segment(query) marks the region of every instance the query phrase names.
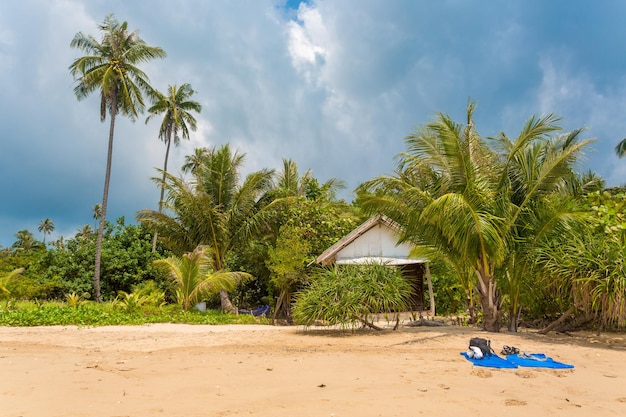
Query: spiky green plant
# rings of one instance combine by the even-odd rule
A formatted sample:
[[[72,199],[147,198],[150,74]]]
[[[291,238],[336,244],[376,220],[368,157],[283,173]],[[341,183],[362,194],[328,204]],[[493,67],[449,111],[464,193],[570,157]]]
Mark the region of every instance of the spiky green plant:
[[[388,314],[405,310],[411,293],[411,288],[408,282],[396,268],[378,264],[354,266],[336,266],[319,271],[309,288],[300,292],[296,296],[293,311],[295,322],[309,327],[318,321],[328,325],[337,325],[347,328],[354,328],[361,325],[377,328],[373,322],[372,315],[383,314]]]
[[[66,304],[71,307],[77,308],[82,305],[83,305],[87,302],[86,298],[88,298],[90,294],[86,293],[85,293],[81,295],[77,294],[74,292],[70,293],[65,295]]]

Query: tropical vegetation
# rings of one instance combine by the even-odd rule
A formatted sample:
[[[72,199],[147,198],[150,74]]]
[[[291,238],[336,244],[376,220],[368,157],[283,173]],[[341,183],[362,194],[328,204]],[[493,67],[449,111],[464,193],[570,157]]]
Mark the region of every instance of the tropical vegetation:
[[[467,276],[475,275],[474,283],[480,299],[483,327],[489,331],[499,331],[503,303],[509,303],[509,330],[516,330],[522,286],[542,272],[536,268],[536,249],[555,236],[566,237],[582,216],[565,190],[567,183],[574,175],[575,164],[590,141],[581,139],[582,129],[562,134],[557,123],[559,119],[553,115],[531,117],[515,138],[511,139],[503,133],[487,142],[476,130],[473,116],[475,104],[469,103],[465,123],[456,123],[448,115],[440,113],[435,121],[427,124],[406,138],[407,151],[399,156],[395,175],[375,178],[361,186],[372,195],[363,204],[370,212],[382,212],[404,226],[402,240],[433,249],[446,258],[459,274],[459,281],[467,282]]]
[[[186,311],[190,310],[193,306],[206,299],[213,293],[217,293],[221,290],[233,290],[242,280],[251,278],[249,274],[241,272],[230,272],[222,270],[216,270],[213,257],[208,254],[209,249],[199,245],[194,251],[184,254],[180,257],[173,256],[168,258],[154,261],[155,266],[165,268],[165,274],[172,282],[177,303]]]
[[[199,164],[192,169],[193,179],[188,181],[181,177],[176,177],[163,171],[165,180],[156,178],[158,185],[167,191],[167,197],[163,203],[168,212],[162,212],[146,209],[138,212],[137,219],[158,234],[164,246],[178,256],[192,251],[199,246],[208,247],[215,271],[227,271],[228,257],[237,246],[245,244],[246,239],[258,230],[262,216],[259,210],[258,202],[271,185],[272,171],[267,169],[250,173],[242,181],[240,172],[246,155],[232,152],[228,144],[217,148],[203,150]],[[236,312],[226,290],[220,291],[221,306],[224,311]]]
[[[581,128],[565,132],[557,115],[532,115],[513,138],[502,132],[488,138],[479,133],[474,117],[475,103],[469,102],[462,123],[442,113],[407,136],[392,173],[366,181],[357,188],[352,203],[339,198],[346,184],[338,178],[319,180],[311,170],[300,171],[296,161],[284,157],[281,168],[268,167],[250,172],[244,168],[246,154],[225,143],[194,149],[174,176],[168,164],[171,149],[196,129],[201,106],[192,98],[196,93],[187,82],[168,86],[166,95],[153,88],[139,65],[166,55],[163,49],[149,45],[110,14],[100,26],[101,39],[77,32],[70,46],[86,54],[73,61],[69,69],[76,82],[74,92],[80,101],[96,91],[100,94],[100,120],[110,119],[103,199],[92,207],[94,223],[79,227],[74,235],[49,240],[56,228],[49,217],[39,223],[40,240],[29,230],[17,230],[13,245],[0,249],[0,325],[80,324],[85,325],[128,324],[165,321],[198,323],[259,322],[255,317],[235,313],[263,305],[272,307],[271,323],[279,319],[287,323],[376,328],[374,318],[393,318],[407,306],[411,288],[399,270],[383,265],[318,267],[315,258],[373,214],[385,214],[403,228],[399,241],[413,244],[412,255],[429,259],[432,289],[439,314],[454,314],[489,331],[531,326],[547,331],[584,325],[600,329],[626,329],[626,187],[605,188],[604,180],[592,172],[579,173],[580,161],[592,143]],[[138,210],[135,225],[121,217],[112,222],[106,218],[115,124],[118,114],[135,120],[149,101],[147,121],[161,117],[158,138],[166,144],[163,166],[152,179],[161,195],[154,209]],[[623,158],[626,143],[623,139],[614,150]],[[208,313],[193,308],[199,302],[207,302]]]
[[[166,151],[164,161],[162,182],[164,182],[167,171],[170,148],[173,139],[174,146],[179,146],[181,138],[189,140],[189,130],[195,131],[197,127],[197,122],[191,112],[201,112],[201,105],[197,102],[189,99],[195,93],[190,84],[184,83],[180,87],[175,84],[169,86],[167,95],[157,92],[157,98],[155,103],[147,111],[151,114],[146,120],[146,124],[152,117],[163,114],[163,119],[159,131],[158,137],[166,143]],[[162,185],[158,208],[161,213],[163,202],[165,189]],[[155,251],[158,236],[155,232],[153,243],[153,251]]]

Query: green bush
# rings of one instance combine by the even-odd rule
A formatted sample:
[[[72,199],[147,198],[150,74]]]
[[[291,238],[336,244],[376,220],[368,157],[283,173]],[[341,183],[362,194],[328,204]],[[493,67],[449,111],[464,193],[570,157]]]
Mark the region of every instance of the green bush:
[[[295,322],[306,326],[310,326],[319,321],[328,325],[337,325],[354,328],[360,325],[368,325],[372,327],[371,317],[375,314],[386,314],[405,310],[411,293],[411,286],[398,269],[377,264],[358,266],[338,266],[320,271],[309,288],[298,293],[296,299],[293,310]]]

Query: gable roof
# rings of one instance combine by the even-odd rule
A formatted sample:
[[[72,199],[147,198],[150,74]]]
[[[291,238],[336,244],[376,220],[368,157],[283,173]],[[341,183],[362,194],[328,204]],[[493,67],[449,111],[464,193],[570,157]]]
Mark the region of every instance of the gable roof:
[[[354,242],[360,237],[375,227],[381,225],[385,227],[395,234],[400,234],[403,228],[396,222],[384,215],[379,214],[372,217],[352,231],[326,250],[316,258],[315,262],[324,265],[329,265],[336,261],[337,254]],[[424,262],[424,260],[401,258],[395,258],[383,256],[366,256],[355,259],[345,260],[340,263],[367,263],[376,262],[397,264],[416,263]]]

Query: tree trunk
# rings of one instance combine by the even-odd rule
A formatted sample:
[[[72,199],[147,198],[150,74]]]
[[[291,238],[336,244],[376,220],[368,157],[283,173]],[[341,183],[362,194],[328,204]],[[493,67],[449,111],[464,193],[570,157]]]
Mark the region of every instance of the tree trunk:
[[[544,335],[555,329],[560,325],[569,317],[577,311],[579,309],[574,305],[573,305],[564,313],[556,320],[543,329],[537,332],[540,334]]]
[[[233,305],[229,298],[229,293],[225,290],[220,290],[220,296],[221,308],[223,312],[226,312],[236,314],[237,310]]]
[[[483,314],[483,329],[490,332],[499,332],[501,327],[500,322],[500,312],[496,305],[489,301],[488,297],[483,297],[481,294],[481,303]]]
[[[377,326],[372,322],[368,322],[367,320],[362,317],[358,316],[355,315],[354,318],[360,322],[365,326],[378,331],[384,330],[381,327]]]
[[[490,332],[500,332],[500,313],[499,299],[495,281],[492,273],[488,272],[480,266],[476,271],[479,283],[479,287],[478,287],[483,315],[483,329]]]
[[[166,148],[166,152],[163,171],[161,188],[160,193],[160,197],[158,205],[158,212],[161,213],[163,204],[164,196],[164,183],[167,171],[167,167],[170,148],[171,142],[171,130],[169,130],[168,135]],[[155,230],[153,238],[152,247],[152,252],[156,251],[157,240],[158,236],[158,232]]]
[[[106,169],[103,196],[101,205],[100,220],[95,250],[94,281],[94,298],[96,302],[102,302],[101,292],[100,277],[101,259],[103,235],[106,219],[106,214],[108,199],[109,188],[112,159],[115,121],[117,110],[117,103],[114,98],[111,106],[110,119],[111,117],[109,136]]]
[[[425,272],[429,294],[430,306],[430,310],[429,315],[434,318],[436,311],[435,306],[435,302],[433,290],[431,277],[430,270],[428,263],[426,263],[425,266]]]
[[[272,319],[272,325],[276,318],[280,317],[280,313],[282,310],[282,315],[289,324],[293,324],[291,316],[291,292],[287,290],[281,290],[281,291],[277,300]]]

